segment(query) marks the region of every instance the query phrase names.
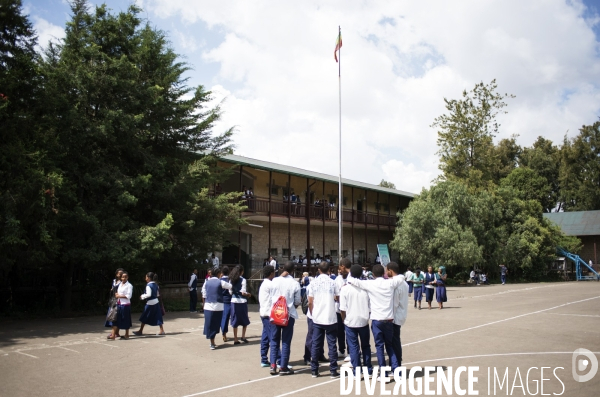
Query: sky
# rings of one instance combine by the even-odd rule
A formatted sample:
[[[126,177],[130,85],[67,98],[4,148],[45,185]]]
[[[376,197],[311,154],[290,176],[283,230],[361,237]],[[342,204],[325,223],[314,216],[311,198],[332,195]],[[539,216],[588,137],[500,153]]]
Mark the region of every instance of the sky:
[[[580,126],[594,123],[600,116],[600,0],[570,0],[361,1],[355,0],[336,1],[232,0],[224,1],[178,0],[105,1],[114,12],[125,10],[133,1],[144,9],[142,15],[151,25],[167,33],[173,48],[193,69],[186,74],[191,86],[202,85],[213,93],[213,104],[220,104],[224,114],[213,130],[218,134],[234,126],[235,154],[335,175],[339,172],[339,148],[340,82],[334,51],[339,26],[342,30],[341,89],[342,176],[376,185],[383,179],[394,183],[399,190],[416,193],[430,186],[439,173],[437,130],[430,126],[435,118],[445,113],[444,98],[457,99],[477,83],[496,79],[498,92],[512,94],[495,141],[517,135],[518,144],[529,147],[540,135],[558,144],[566,137],[577,136]],[[64,26],[71,13],[66,0],[23,0],[24,8],[38,32],[40,46],[64,36]]]

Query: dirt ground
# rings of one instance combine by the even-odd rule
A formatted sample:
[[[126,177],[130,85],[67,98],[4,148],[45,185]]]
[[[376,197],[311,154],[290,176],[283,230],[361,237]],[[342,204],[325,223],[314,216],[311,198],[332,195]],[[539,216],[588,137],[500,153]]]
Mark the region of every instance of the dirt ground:
[[[327,376],[314,379],[302,360],[304,339],[306,334],[306,319],[303,315],[295,324],[291,361],[296,373],[288,377],[270,376],[267,368],[261,368],[259,349],[261,325],[256,306],[250,307],[249,345],[235,345],[218,341],[218,350],[211,351],[202,331],[203,314],[169,313],[165,317],[166,336],[155,336],[158,327],[145,328],[154,334],[126,340],[107,341],[103,317],[4,322],[0,330],[0,396],[132,396],[141,394],[155,396],[270,396],[299,395],[322,396],[340,395],[340,380],[332,380]],[[445,310],[409,310],[407,322],[402,328],[403,363],[409,370],[417,366],[439,367],[448,374],[462,366],[477,366],[474,389],[482,395],[532,395],[543,384],[543,393],[567,396],[599,396],[600,373],[587,382],[576,382],[572,374],[573,362],[588,361],[587,369],[576,374],[588,373],[594,359],[580,356],[575,360],[572,353],[580,347],[591,351],[596,361],[600,355],[600,282],[572,282],[568,283],[449,287]],[[464,372],[460,378],[460,388],[467,389],[467,376]],[[495,369],[500,381],[507,375],[502,390],[494,376]],[[361,395],[367,395],[364,381],[361,385]],[[327,375],[329,371],[325,363],[320,372]],[[393,392],[395,383],[390,383],[386,389]],[[434,380],[430,387],[435,393],[437,384]],[[133,314],[135,329],[139,314]],[[375,396],[382,391],[377,383]],[[424,380],[420,371],[416,379]]]

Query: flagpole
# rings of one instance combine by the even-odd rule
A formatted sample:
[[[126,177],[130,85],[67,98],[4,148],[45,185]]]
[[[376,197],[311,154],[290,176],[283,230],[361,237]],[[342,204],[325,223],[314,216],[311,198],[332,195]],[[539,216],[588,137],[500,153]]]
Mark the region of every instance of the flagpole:
[[[339,184],[338,207],[338,226],[339,232],[338,255],[338,260],[340,261],[342,257],[342,252],[343,242],[342,238],[343,234],[342,227],[343,229],[343,203],[342,180],[342,143],[341,120],[341,44],[339,50],[338,72],[339,92]],[[339,31],[338,36],[341,41],[341,26],[339,26]],[[353,263],[353,256],[352,261]]]

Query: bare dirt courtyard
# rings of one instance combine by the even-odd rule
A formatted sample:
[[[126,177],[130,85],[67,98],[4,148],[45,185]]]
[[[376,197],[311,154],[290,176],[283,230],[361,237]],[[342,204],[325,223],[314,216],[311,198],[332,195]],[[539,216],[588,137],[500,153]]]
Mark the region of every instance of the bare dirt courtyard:
[[[218,348],[212,352],[202,332],[204,319],[202,314],[168,313],[165,317],[166,336],[154,336],[159,327],[148,327],[144,330],[153,334],[126,340],[108,341],[103,317],[94,317],[24,321],[3,321],[0,333],[0,396],[196,396],[203,395],[226,396],[278,396],[291,395],[330,396],[340,395],[340,381],[327,377],[313,378],[302,360],[307,319],[303,316],[295,324],[291,360],[296,373],[288,377],[270,376],[267,368],[261,368],[259,350],[261,322],[255,305],[250,307],[249,344],[233,345],[232,341],[225,343],[218,339]],[[414,310],[411,306],[406,324],[402,327],[403,363],[408,368],[430,366],[448,371],[463,366],[477,366],[475,389],[481,395],[555,395],[589,397],[600,395],[600,372],[587,382],[576,382],[572,373],[574,362],[587,368],[576,368],[576,374],[588,374],[600,355],[600,282],[570,282],[563,283],[449,287],[445,310]],[[573,357],[573,352],[580,348],[591,350],[593,358],[583,356]],[[467,377],[465,372],[460,379],[460,388],[467,389]],[[494,369],[501,380],[507,374],[502,390],[494,375]],[[328,375],[327,363],[322,365],[321,374]],[[386,388],[393,393],[395,384],[390,382]],[[133,313],[135,330],[139,314]],[[362,382],[361,395],[368,395]],[[378,383],[374,395],[382,393]],[[436,391],[436,381],[428,387]]]

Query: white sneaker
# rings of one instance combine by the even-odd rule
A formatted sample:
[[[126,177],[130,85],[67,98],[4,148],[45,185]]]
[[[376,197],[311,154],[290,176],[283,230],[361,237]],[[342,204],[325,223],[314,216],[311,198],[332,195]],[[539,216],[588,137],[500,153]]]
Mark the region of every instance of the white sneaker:
[[[349,355],[347,355],[344,360],[344,362],[350,362],[351,359]]]
[[[352,363],[350,362],[345,362],[345,363],[340,366],[342,367],[352,367]]]
[[[288,364],[288,366],[287,366],[289,369],[293,369],[293,366],[292,366]],[[277,368],[280,369],[281,369],[281,367],[278,363]]]
[[[388,376],[386,383],[385,381],[386,384],[391,382],[392,381],[390,380],[394,378],[389,378]],[[381,376],[378,376],[376,379],[377,382],[380,382]]]

